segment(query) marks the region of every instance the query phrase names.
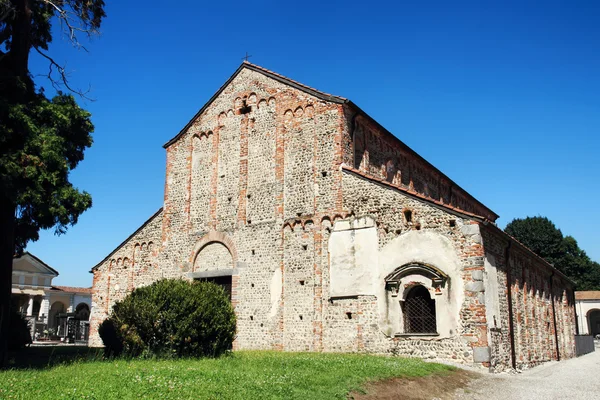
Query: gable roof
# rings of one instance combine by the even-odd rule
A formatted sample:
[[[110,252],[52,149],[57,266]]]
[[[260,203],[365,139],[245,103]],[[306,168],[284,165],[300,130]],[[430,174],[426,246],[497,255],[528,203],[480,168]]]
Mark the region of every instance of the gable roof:
[[[279,74],[254,64],[244,61],[231,76],[204,105],[185,126],[178,134],[162,146],[166,148],[175,142],[190,128],[193,123],[207,108],[242,71],[242,70],[247,69],[260,73],[272,79],[284,84],[295,88],[308,94],[323,100],[340,104],[347,103],[348,99],[326,93],[298,82]]]
[[[59,276],[59,272],[44,262],[39,258],[29,252],[25,252],[19,257],[13,258],[13,264],[23,261],[27,261],[33,266],[40,270],[40,272],[50,274],[55,276]]]
[[[392,138],[397,141],[413,155],[437,172],[445,179],[462,191],[464,195],[478,204],[487,212],[487,215],[492,217],[491,220],[495,221],[499,216],[469,193],[437,168],[421,156],[415,151],[386,129],[373,118],[350,100],[342,97],[329,94],[308,86],[265,68],[246,61],[243,61],[236,71],[230,77],[205,104],[194,116],[178,134],[163,145],[165,149],[178,140],[191,127],[193,123],[239,74],[242,70],[247,69],[260,73],[274,80],[297,89],[322,100],[339,104],[344,104],[354,109],[356,114],[360,114],[373,123]],[[447,205],[442,205],[451,208],[453,208]]]

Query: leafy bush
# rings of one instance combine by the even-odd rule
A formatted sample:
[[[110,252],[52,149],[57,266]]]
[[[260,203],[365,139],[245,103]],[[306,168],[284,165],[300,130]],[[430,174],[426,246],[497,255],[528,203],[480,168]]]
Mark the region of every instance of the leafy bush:
[[[135,290],[123,300],[116,303],[110,316],[100,326],[99,331],[108,355],[179,357],[184,356],[218,356],[230,349],[235,335],[236,318],[228,296],[222,288],[214,283],[202,282],[191,282],[173,279],[169,280],[165,279]]]
[[[15,311],[10,311],[10,330],[8,338],[8,350],[17,350],[23,348],[27,345],[32,343],[29,321],[19,313]]]

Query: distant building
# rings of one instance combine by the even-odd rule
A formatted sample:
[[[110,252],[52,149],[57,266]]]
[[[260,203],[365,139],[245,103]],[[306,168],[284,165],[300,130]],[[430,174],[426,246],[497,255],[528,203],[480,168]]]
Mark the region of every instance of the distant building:
[[[576,310],[578,321],[579,333],[583,335],[590,335],[595,336],[600,335],[600,291],[575,291]]]
[[[87,340],[88,334],[88,322],[91,311],[92,288],[53,286],[51,281],[60,273],[32,254],[27,252],[13,260],[12,287],[11,307],[31,320],[32,338],[42,340],[61,340],[70,339],[70,341]]]

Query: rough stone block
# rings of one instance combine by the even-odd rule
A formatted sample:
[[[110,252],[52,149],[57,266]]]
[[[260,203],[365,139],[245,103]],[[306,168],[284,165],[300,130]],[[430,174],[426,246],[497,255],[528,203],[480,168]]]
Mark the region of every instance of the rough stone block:
[[[466,290],[472,292],[481,292],[485,291],[484,283],[481,281],[474,281],[466,284],[465,287]]]
[[[479,270],[476,270],[471,272],[471,276],[474,281],[483,281],[483,271]]]
[[[473,350],[473,361],[477,363],[488,362],[490,361],[490,351],[489,347],[485,346],[487,347],[474,347]]]

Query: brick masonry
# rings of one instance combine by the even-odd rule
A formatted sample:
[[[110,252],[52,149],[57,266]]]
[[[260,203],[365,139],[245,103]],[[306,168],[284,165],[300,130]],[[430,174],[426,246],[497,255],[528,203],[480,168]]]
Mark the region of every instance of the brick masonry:
[[[112,305],[132,290],[164,277],[191,279],[191,274],[206,271],[232,271],[232,300],[238,320],[238,334],[233,348],[297,351],[363,352],[424,357],[486,366],[495,371],[511,368],[513,364],[519,369],[550,360],[573,357],[574,316],[570,283],[548,265],[494,226],[497,216],[347,100],[320,92],[246,62],[180,133],[165,145],[167,153],[164,207],[94,269],[91,344],[101,346],[96,327],[109,315]],[[416,283],[426,286],[437,303],[438,335],[413,336],[402,333],[402,295],[389,290],[384,277],[408,264],[428,265],[446,278],[442,287],[423,274],[404,277],[398,286],[407,290]],[[330,240],[344,225],[356,232],[366,220],[370,230],[336,240],[352,252],[368,248],[372,257],[366,264],[354,256],[357,272],[373,278],[342,296],[333,296],[332,259],[339,259],[340,251]],[[373,249],[359,239],[373,234]],[[336,283],[349,277],[335,275]]]

